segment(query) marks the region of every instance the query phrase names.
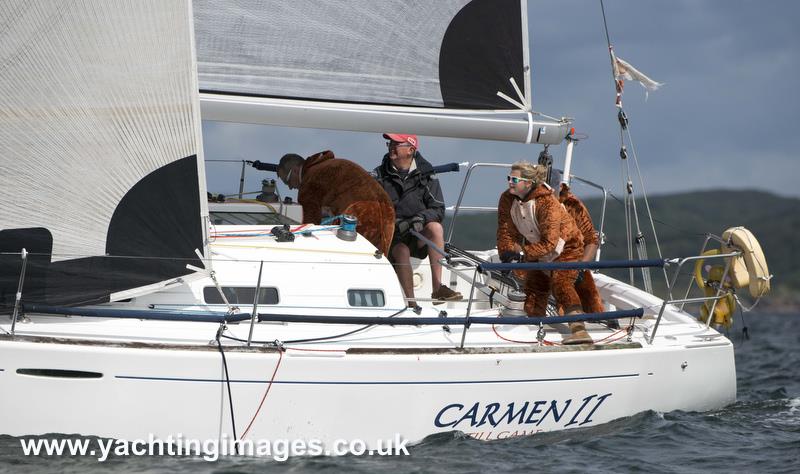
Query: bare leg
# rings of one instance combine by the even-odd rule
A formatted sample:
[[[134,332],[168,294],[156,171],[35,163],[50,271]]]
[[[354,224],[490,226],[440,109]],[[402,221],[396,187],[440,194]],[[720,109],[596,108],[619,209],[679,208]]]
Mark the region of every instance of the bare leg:
[[[442,283],[441,281],[442,269],[439,260],[443,256],[429,246],[428,249],[428,255],[431,267],[432,291],[438,290]],[[443,228],[440,222],[428,222],[423,229],[421,233],[427,238],[433,242],[437,247],[442,248],[444,247]]]
[[[413,282],[413,274],[410,261],[410,251],[407,245],[399,243],[390,249],[394,269],[406,298],[414,299]],[[409,301],[409,305],[414,305],[413,301]]]

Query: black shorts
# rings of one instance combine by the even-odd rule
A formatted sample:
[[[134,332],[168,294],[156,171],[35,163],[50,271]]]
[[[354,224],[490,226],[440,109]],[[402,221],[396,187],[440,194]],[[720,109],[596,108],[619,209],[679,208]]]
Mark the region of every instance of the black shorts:
[[[401,243],[405,244],[410,250],[410,256],[421,260],[428,257],[428,252],[427,245],[423,243],[415,236],[408,231],[405,235],[401,236],[395,233],[390,247],[393,247],[398,244]],[[421,242],[422,246],[420,247]]]

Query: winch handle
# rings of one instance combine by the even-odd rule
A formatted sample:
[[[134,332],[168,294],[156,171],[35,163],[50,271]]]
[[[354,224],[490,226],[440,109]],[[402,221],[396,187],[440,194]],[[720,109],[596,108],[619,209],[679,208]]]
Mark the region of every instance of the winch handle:
[[[432,174],[439,174],[447,172],[458,172],[460,168],[458,163],[453,162],[448,164],[438,165],[433,167],[432,171],[429,172]]]
[[[278,164],[260,162],[259,160],[254,161],[246,160],[245,162],[250,165],[257,170],[277,172],[278,168]]]

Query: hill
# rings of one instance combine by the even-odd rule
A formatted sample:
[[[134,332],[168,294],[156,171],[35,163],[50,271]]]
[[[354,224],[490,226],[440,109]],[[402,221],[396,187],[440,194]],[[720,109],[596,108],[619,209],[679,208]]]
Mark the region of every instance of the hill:
[[[800,199],[784,197],[760,191],[741,191],[718,190],[655,196],[648,198],[663,258],[684,257],[698,254],[707,234],[719,235],[729,227],[741,225],[749,229],[758,238],[766,256],[770,271],[774,276],[772,282],[772,293],[759,304],[759,309],[774,311],[797,311],[800,307],[800,254],[797,249],[798,238],[794,231],[800,227]],[[478,214],[463,214],[458,217],[453,244],[466,249],[490,248],[495,246],[496,213]],[[627,259],[627,240],[625,230],[624,207],[621,201],[609,197],[604,224],[605,243],[602,248],[602,259]],[[647,253],[650,258],[657,258],[658,254],[644,201],[640,199],[635,202],[639,217],[639,225],[647,244]],[[599,226],[602,206],[602,199],[586,199],[585,203],[590,211],[596,226]],[[662,272],[653,270],[652,274],[655,293],[663,295],[664,286]],[[679,295],[685,290],[691,269],[687,267],[679,279]],[[628,280],[628,271],[616,271],[614,276]],[[641,274],[637,270],[635,277],[638,285],[641,281]],[[707,248],[719,247],[711,242]],[[746,295],[746,291],[739,291],[740,296]]]

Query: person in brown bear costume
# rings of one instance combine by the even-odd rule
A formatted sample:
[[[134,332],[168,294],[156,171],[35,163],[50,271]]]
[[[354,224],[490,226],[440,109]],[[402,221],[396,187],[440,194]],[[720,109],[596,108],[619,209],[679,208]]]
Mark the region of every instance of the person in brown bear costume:
[[[583,256],[583,238],[575,222],[555,196],[546,181],[546,168],[540,165],[534,165],[526,161],[513,163],[508,180],[509,189],[502,193],[498,205],[497,249],[502,260],[507,262],[515,260],[531,262],[540,261],[572,262],[581,260]],[[568,316],[583,313],[580,299],[575,289],[575,282],[578,276],[578,270],[556,270],[551,272],[539,271],[528,271],[525,283],[526,300],[524,309],[528,315],[544,316],[551,287],[558,304],[562,305]],[[593,342],[581,321],[569,325],[572,334],[563,338],[562,344],[580,344]]]
[[[584,245],[582,261],[587,262],[595,261],[596,256],[599,245],[599,241],[590,214],[582,201],[573,194],[567,184],[563,183],[560,186],[559,200],[574,220],[583,237]],[[575,287],[582,304],[583,311],[587,313],[599,313],[605,310],[590,269],[580,271]],[[612,327],[620,327],[616,320],[610,320],[605,323]]]
[[[298,201],[303,207],[303,222],[318,224],[323,217],[347,214],[355,216],[358,220],[357,231],[387,256],[394,232],[395,214],[393,205],[388,195],[369,173],[360,166],[346,159],[335,158],[333,151],[323,151],[305,159],[295,154],[287,154],[281,158],[277,172],[279,178],[291,189],[298,189]]]

